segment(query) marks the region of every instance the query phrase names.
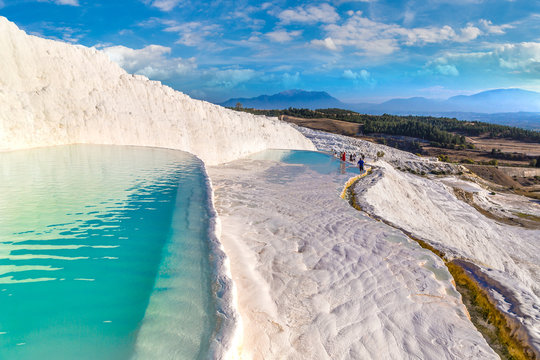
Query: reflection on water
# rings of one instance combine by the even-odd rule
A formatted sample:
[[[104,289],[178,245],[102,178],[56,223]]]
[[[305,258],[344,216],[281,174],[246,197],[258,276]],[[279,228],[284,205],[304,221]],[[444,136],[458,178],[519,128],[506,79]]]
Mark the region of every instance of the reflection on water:
[[[280,162],[291,164],[307,165],[311,169],[322,174],[348,174],[359,174],[359,170],[357,166],[350,162],[344,162],[329,154],[321,152],[298,150],[266,150],[249,156],[250,159],[259,160],[264,160]]]
[[[0,307],[0,359],[128,359],[133,355],[135,344],[146,344],[141,349],[149,348],[147,339],[154,335],[151,327],[139,335],[140,326],[151,320],[161,328],[170,330],[167,338],[176,351],[179,344],[184,350],[181,354],[193,359],[203,355],[214,323],[210,284],[210,273],[205,239],[208,217],[206,209],[192,203],[206,196],[200,161],[188,154],[166,150],[130,147],[76,145],[0,153]],[[149,315],[147,305],[151,302],[153,314],[162,309],[169,311],[171,301],[178,305],[175,309],[176,321],[179,316],[185,321],[165,322],[163,318]],[[157,305],[153,299],[156,292],[167,295]],[[176,281],[163,282],[164,277]]]

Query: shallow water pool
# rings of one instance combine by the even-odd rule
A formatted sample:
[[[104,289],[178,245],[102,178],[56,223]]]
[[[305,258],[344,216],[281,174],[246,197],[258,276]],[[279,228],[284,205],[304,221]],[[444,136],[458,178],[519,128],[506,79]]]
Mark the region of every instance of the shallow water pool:
[[[343,162],[330,154],[322,152],[299,150],[266,150],[249,156],[250,159],[257,160],[265,160],[281,162],[291,164],[305,165],[312,170],[313,170],[322,174],[359,174],[359,170],[357,166],[351,162]]]
[[[73,145],[0,153],[0,310],[0,359],[101,359],[206,358],[209,340],[216,325],[208,250],[208,197],[202,163],[194,157],[183,152],[149,148],[88,145]]]

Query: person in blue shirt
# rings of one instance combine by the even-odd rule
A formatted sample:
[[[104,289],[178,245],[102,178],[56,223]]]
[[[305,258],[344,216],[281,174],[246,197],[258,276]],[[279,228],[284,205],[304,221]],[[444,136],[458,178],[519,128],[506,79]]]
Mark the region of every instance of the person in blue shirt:
[[[362,156],[360,156],[360,158],[358,162],[357,162],[359,169],[360,173],[363,173],[364,171],[364,161]]]

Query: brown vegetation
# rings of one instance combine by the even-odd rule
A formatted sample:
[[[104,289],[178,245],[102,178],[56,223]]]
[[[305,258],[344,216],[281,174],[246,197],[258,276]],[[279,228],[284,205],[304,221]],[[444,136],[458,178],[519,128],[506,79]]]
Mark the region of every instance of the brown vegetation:
[[[344,121],[324,118],[311,119],[295,117],[285,115],[281,115],[280,119],[287,122],[293,123],[297,125],[316,130],[320,130],[332,133],[349,136],[357,136],[359,132],[361,125],[357,123],[353,123]]]

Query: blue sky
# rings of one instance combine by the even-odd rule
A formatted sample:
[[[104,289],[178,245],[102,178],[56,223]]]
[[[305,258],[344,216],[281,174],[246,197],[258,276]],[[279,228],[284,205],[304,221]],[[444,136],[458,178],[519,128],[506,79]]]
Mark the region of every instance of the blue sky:
[[[469,94],[488,89],[516,87],[540,91],[540,1],[518,0],[416,0],[400,1],[378,0],[287,1],[211,0],[206,1],[164,0],[0,0],[0,13],[31,34],[100,48],[129,72],[143,74],[197,98],[217,102],[233,97],[248,97],[279,92],[288,89],[323,90],[347,102],[379,102],[389,98],[419,96],[445,98],[458,94]]]

